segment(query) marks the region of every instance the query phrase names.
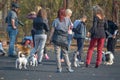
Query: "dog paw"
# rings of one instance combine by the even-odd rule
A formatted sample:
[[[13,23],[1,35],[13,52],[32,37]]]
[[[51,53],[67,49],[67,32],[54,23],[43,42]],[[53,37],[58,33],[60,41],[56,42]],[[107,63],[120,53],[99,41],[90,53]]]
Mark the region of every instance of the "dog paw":
[[[19,69],[22,69],[22,67],[19,67]]]
[[[75,61],[74,63],[74,67],[78,67],[77,63]]]
[[[24,67],[24,69],[27,69],[27,67]]]
[[[31,65],[34,67],[36,65]]]

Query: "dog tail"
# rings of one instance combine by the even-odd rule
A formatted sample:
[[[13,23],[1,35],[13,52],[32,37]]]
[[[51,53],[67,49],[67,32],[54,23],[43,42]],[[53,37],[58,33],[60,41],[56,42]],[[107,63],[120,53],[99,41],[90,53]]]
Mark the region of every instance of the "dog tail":
[[[22,51],[19,51],[18,53],[18,57],[22,57],[21,56]]]

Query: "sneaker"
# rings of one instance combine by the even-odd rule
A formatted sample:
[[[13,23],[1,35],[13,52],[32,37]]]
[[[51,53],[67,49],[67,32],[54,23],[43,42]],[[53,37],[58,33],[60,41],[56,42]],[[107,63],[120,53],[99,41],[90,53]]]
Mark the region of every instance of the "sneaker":
[[[55,72],[60,73],[62,72],[62,69],[56,69],[58,70]]]
[[[45,59],[48,60],[49,60],[49,56],[46,54],[45,55]]]
[[[79,61],[79,64],[84,64],[84,62],[83,61]]]
[[[90,65],[86,64],[86,68],[90,67],[88,66]]]
[[[99,66],[100,65],[96,65],[95,68],[98,68]]]
[[[70,68],[67,68],[68,72],[72,73],[73,71],[74,73],[74,70]]]
[[[39,65],[43,65],[43,63],[42,62],[38,62]]]

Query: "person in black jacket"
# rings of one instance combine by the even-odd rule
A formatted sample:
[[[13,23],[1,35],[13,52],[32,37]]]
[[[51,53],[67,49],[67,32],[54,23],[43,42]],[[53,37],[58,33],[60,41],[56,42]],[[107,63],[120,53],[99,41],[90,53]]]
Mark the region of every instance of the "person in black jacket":
[[[33,21],[33,27],[35,30],[34,38],[35,42],[35,48],[38,53],[38,64],[41,64],[43,56],[44,49],[47,38],[47,36],[46,32],[50,31],[49,30],[49,27],[47,17],[47,13],[45,9],[40,9],[38,12],[37,16]]]
[[[81,19],[75,20],[73,29],[74,33],[74,36],[77,42],[77,52],[75,52],[75,57],[77,54],[77,57],[79,64],[84,64],[84,62],[82,60],[82,55],[84,51],[83,52],[85,37],[86,39],[86,24],[85,23],[87,19],[87,17],[88,16],[84,15],[80,18]],[[74,66],[77,67],[76,59],[74,59]],[[76,29],[74,32],[74,26],[75,28],[76,26],[75,30]]]
[[[86,67],[88,67],[90,65],[92,57],[92,54],[95,46],[97,43],[97,56],[95,68],[98,68],[101,63],[102,59],[102,52],[104,45],[104,43],[106,36],[105,32],[107,28],[107,21],[106,23],[104,12],[102,8],[98,6],[96,6],[94,11],[93,9],[94,14],[93,21],[93,25],[91,29],[88,34],[88,37],[90,33],[91,35],[91,39],[87,54],[86,61]]]
[[[110,51],[114,54],[116,44],[117,40],[116,36],[118,32],[118,27],[113,21],[109,20],[107,21],[108,23],[108,31],[106,32],[107,34],[107,40],[108,38],[107,43],[107,51]]]
[[[33,11],[27,14],[29,15],[25,16],[29,19],[33,20],[34,19],[37,17],[37,13],[38,13],[41,8],[42,10],[42,7],[38,5],[38,6],[35,7],[35,11]],[[35,40],[34,39],[35,31],[34,27],[32,27],[31,34],[33,42],[33,48],[35,45]],[[46,60],[49,60],[49,55],[48,57],[47,50],[46,46],[45,44],[44,52],[44,56]],[[32,49],[31,51],[32,53],[31,54],[35,53],[35,50],[34,52],[35,49]]]

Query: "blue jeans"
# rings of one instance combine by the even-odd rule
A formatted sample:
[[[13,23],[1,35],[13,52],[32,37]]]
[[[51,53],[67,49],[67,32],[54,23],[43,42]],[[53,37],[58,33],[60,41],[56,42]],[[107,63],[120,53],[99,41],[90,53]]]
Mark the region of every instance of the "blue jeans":
[[[8,26],[7,29],[8,34],[9,38],[9,44],[8,55],[14,55],[16,53],[15,50],[14,46],[16,41],[17,33],[18,35],[18,30],[17,29],[13,29],[12,26]]]
[[[73,36],[73,34],[68,34],[68,51],[70,48]]]
[[[81,61],[81,56],[83,52],[84,42],[85,39],[83,38],[77,38],[77,45],[78,49],[77,50],[79,53],[80,54],[76,57],[80,60],[78,61]]]
[[[36,35],[35,33],[34,37],[35,41],[35,48],[37,52],[38,50],[38,62],[42,62],[43,55],[44,51],[45,44],[47,39],[47,35],[45,34],[40,34]]]

